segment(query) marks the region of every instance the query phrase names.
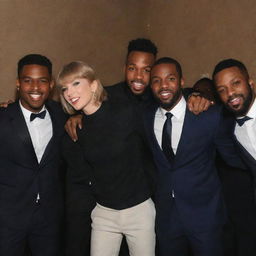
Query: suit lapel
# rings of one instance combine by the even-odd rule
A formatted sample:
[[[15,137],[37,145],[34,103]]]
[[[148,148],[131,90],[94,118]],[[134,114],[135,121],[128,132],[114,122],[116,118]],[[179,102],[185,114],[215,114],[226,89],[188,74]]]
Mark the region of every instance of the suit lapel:
[[[146,121],[145,119],[147,129],[146,130],[151,147],[154,154],[159,161],[163,163],[166,163],[166,165],[170,165],[169,161],[168,160],[162,150],[156,138],[154,130],[154,126],[155,114],[158,108],[158,106],[153,104],[147,110],[145,115],[146,117]]]
[[[30,156],[37,162],[37,159],[32,142],[27,125],[25,119],[21,110],[18,102],[16,102],[11,106],[10,107],[10,121],[13,131],[15,131],[15,135],[17,135],[19,139],[19,140],[23,145],[22,149],[23,147],[25,150],[25,152],[22,152],[27,154]]]
[[[194,123],[198,125],[198,123],[194,121],[199,117],[197,116],[192,113],[186,108],[185,116],[180,139],[178,145],[175,158],[175,162],[180,162],[180,160],[185,159],[186,159],[188,144],[193,142],[194,127]]]
[[[243,160],[244,159],[245,159],[247,164],[249,163],[251,167],[252,165],[256,166],[256,162],[254,158],[252,156],[242,145],[237,139],[235,135],[234,134],[234,139],[239,151],[241,152]]]
[[[63,127],[60,127],[60,125],[57,119],[57,115],[55,109],[51,105],[47,104],[46,103],[46,107],[50,115],[52,123],[52,136],[47,145],[39,165],[43,165],[48,161],[49,157],[53,156],[52,150],[55,148],[57,141],[58,136],[60,136],[62,135]]]

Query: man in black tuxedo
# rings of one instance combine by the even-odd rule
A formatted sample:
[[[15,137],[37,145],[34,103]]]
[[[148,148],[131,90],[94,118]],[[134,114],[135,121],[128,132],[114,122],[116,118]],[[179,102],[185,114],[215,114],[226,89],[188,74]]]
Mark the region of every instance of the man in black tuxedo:
[[[222,102],[235,118],[233,118],[233,123],[234,139],[245,162],[251,170],[251,173],[254,178],[254,185],[255,187],[256,167],[256,112],[255,91],[254,93],[255,86],[254,82],[250,77],[247,69],[244,64],[237,60],[231,59],[226,59],[217,64],[213,72],[213,78],[217,92]],[[246,196],[243,203],[240,210],[244,214],[236,214],[239,216],[247,216],[242,218],[237,218],[236,222],[239,224],[235,227],[240,234],[240,236],[236,238],[237,242],[237,255],[250,256],[255,255],[256,249],[256,218],[255,220],[256,210],[255,199],[253,196],[253,191],[249,192],[249,188],[253,190],[252,186],[248,186],[246,194],[241,194],[240,198]],[[240,179],[240,184],[245,181]]]
[[[49,59],[43,56],[36,54],[31,54],[22,58],[18,63],[18,76],[16,84],[19,96],[19,100],[11,104],[6,108],[0,108],[0,141],[2,146],[0,152],[0,255],[17,256],[23,255],[27,244],[34,256],[55,256],[60,254],[60,226],[62,218],[63,207],[61,186],[59,177],[60,165],[59,146],[64,130],[63,128],[66,118],[59,104],[48,100],[49,94],[53,86],[52,71],[52,65]]]

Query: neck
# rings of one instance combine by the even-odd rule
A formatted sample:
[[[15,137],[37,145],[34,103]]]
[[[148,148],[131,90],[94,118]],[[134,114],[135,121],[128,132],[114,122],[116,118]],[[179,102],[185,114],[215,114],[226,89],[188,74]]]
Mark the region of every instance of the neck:
[[[97,103],[95,103],[85,107],[83,110],[84,114],[89,115],[93,114],[94,113],[101,107],[102,103],[101,102],[99,103],[95,104]]]

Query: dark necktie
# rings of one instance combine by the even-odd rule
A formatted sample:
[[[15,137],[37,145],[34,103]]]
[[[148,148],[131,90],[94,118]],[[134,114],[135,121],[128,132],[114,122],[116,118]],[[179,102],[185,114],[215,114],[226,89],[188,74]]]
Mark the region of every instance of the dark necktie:
[[[172,125],[171,119],[173,115],[171,113],[167,112],[165,115],[167,117],[163,127],[162,138],[162,149],[164,153],[169,161],[172,161],[174,157],[174,153],[172,149],[171,141]]]
[[[46,110],[43,111],[39,113],[31,113],[30,118],[30,122],[32,122],[35,118],[39,117],[38,118],[44,119],[46,114]]]
[[[237,122],[239,126],[243,126],[244,123],[249,120],[253,118],[251,118],[247,116],[244,117],[240,119],[236,119],[236,123]]]

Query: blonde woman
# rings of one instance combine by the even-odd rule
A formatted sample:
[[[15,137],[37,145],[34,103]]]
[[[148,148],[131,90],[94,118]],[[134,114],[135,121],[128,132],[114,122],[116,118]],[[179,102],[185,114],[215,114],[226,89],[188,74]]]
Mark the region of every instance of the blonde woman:
[[[73,188],[77,186],[77,192],[82,180],[87,184],[98,202],[91,215],[92,221],[91,256],[114,256],[118,254],[123,234],[126,238],[131,256],[155,256],[155,234],[154,230],[155,216],[154,202],[150,199],[152,192],[149,180],[149,174],[154,172],[153,160],[144,137],[144,127],[138,110],[135,105],[108,100],[106,93],[92,68],[83,62],[73,62],[63,67],[58,77],[58,83],[61,89],[61,100],[65,111],[71,114],[78,110],[83,113],[84,128],[78,132],[78,142],[74,143],[70,138],[66,137],[63,144],[65,157],[70,158],[76,152],[83,158],[84,164],[75,170],[69,165],[78,182],[72,184]],[[83,172],[85,178],[79,179]],[[67,163],[72,163],[72,159],[68,159]],[[75,173],[79,169],[79,174]]]

